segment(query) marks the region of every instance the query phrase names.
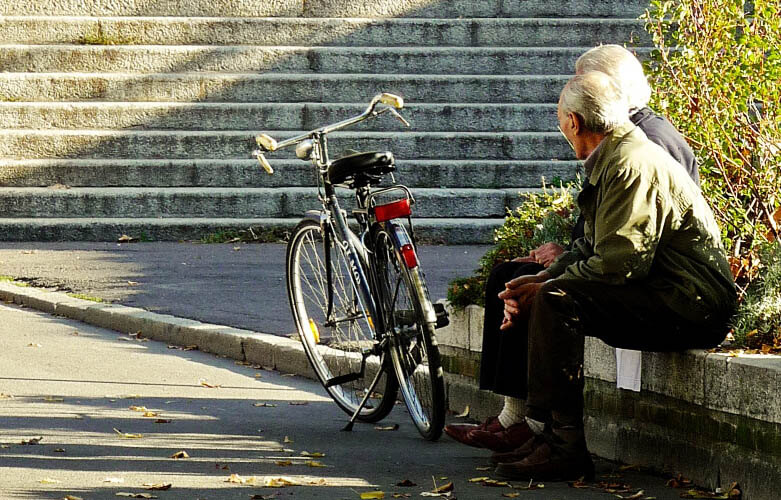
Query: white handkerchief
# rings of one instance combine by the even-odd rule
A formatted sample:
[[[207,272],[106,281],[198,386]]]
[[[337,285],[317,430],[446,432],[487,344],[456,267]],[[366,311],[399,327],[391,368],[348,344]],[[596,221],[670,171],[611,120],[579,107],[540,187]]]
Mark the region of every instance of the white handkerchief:
[[[616,348],[617,376],[617,388],[626,389],[639,392],[641,388],[641,370],[642,352],[640,351]]]

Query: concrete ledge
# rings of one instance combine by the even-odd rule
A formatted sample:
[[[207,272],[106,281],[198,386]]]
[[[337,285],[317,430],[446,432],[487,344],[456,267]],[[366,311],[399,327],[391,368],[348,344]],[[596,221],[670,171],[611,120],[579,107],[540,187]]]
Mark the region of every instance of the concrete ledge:
[[[682,474],[698,483],[712,488],[728,486],[732,481],[738,481],[744,492],[744,500],[769,500],[778,498],[778,481],[781,475],[781,357],[757,355],[733,356],[696,350],[674,353],[642,353],[642,391],[638,393],[616,388],[616,351],[597,339],[587,338],[585,347],[586,401],[586,428],[591,451],[606,458]],[[451,311],[451,326],[439,331],[438,340],[443,351],[460,350],[468,355],[479,352],[482,340],[482,308],[470,306],[461,311]],[[475,389],[477,379],[461,375],[451,375]],[[469,401],[479,404],[486,399],[471,394]],[[491,414],[471,405],[473,415]],[[457,391],[450,405],[464,398]]]

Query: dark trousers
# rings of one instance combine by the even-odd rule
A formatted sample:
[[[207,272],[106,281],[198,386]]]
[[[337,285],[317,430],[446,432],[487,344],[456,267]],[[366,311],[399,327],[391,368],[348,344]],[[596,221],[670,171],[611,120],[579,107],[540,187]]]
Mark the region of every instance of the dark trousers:
[[[527,379],[528,363],[525,355],[528,347],[528,326],[525,321],[510,330],[502,331],[499,328],[503,321],[504,302],[496,296],[505,289],[505,283],[518,276],[535,274],[544,269],[542,265],[535,263],[525,263],[507,262],[498,265],[493,269],[486,283],[484,325],[480,372],[480,388],[504,395],[525,399],[527,394]]]
[[[721,311],[718,318],[694,322],[685,319],[664,304],[657,293],[641,284],[609,285],[583,280],[559,280],[546,283],[540,290],[532,305],[528,327],[528,355],[523,357],[522,351],[515,354],[530,360],[526,379],[528,416],[546,422],[552,411],[575,416],[583,414],[583,362],[584,336],[592,336],[601,339],[611,346],[646,351],[678,351],[687,349],[715,347],[723,340],[727,332],[727,323],[733,311]]]

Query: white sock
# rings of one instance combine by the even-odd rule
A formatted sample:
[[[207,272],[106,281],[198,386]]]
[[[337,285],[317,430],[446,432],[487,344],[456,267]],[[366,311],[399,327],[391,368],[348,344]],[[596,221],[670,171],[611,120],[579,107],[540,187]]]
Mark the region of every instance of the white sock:
[[[525,417],[527,424],[534,433],[538,435],[542,434],[546,423],[531,419],[529,416]]]
[[[506,429],[512,425],[523,421],[525,414],[525,400],[513,397],[505,396],[504,401],[504,406],[498,417],[500,424]]]

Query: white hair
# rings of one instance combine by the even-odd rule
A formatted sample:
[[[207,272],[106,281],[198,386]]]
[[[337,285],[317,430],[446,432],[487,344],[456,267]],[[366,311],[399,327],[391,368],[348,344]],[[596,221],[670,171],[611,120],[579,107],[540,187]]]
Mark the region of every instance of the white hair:
[[[616,80],[621,90],[626,96],[630,109],[639,109],[645,107],[649,102],[652,90],[645,77],[641,63],[633,54],[623,47],[615,44],[609,44],[592,48],[580,56],[575,65],[575,71],[578,75],[593,71],[603,72]]]
[[[561,92],[560,105],[562,113],[575,113],[583,119],[585,128],[593,132],[607,134],[618,126],[629,122],[628,113],[629,108],[626,99],[613,78],[604,73],[596,71],[592,71],[576,76],[569,81]]]

